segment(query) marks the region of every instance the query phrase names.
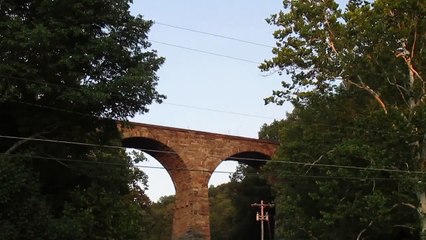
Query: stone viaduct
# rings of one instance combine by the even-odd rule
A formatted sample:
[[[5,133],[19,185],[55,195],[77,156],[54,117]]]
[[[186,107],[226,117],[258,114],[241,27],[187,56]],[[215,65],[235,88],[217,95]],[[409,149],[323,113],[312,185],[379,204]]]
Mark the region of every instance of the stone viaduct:
[[[278,145],[271,142],[248,138],[175,128],[131,122],[127,124],[119,124],[123,137],[123,146],[139,149],[149,154],[161,163],[170,175],[176,191],[172,234],[174,240],[191,238],[194,234],[201,237],[195,239],[210,239],[208,184],[210,177],[215,169],[222,161],[231,160],[242,162],[254,167],[259,167],[265,163],[259,160],[267,160],[273,155]]]

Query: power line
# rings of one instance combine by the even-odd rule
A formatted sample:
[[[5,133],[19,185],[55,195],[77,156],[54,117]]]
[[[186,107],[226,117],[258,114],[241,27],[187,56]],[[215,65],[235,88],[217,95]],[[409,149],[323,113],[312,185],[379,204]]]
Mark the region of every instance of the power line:
[[[98,165],[119,166],[128,166],[127,164],[123,163],[117,163],[107,162],[95,161],[76,159],[67,158],[63,158],[44,156],[34,155],[22,154],[0,153],[0,155],[6,156],[19,157],[31,158],[47,160],[52,160],[62,162],[73,162],[78,163],[93,164]],[[142,165],[134,164],[134,166],[140,168],[157,169],[171,171],[192,171],[205,172],[214,173],[231,174],[235,172],[217,170],[212,172],[204,169],[200,169],[178,168],[168,168],[156,166]]]
[[[194,106],[181,104],[171,103],[164,102],[163,104],[168,105],[174,106],[187,108],[199,110],[215,112],[229,114],[243,116],[256,118],[267,119],[271,119],[271,120],[275,119],[275,118],[264,116],[251,114],[235,112],[231,111],[220,110],[211,108],[201,107]]]
[[[151,169],[166,170],[182,171],[187,170],[187,171],[191,171],[191,170],[180,168],[174,168],[168,169],[164,167],[156,166],[141,165],[135,164],[136,167]],[[234,172],[227,171],[215,170],[214,171],[210,173],[215,174],[213,173],[223,174],[233,174]],[[202,169],[192,169],[192,171],[198,171],[207,172],[211,172]]]
[[[150,40],[151,42],[169,46],[182,49],[188,50],[192,51],[206,54],[215,56],[222,57],[239,61],[251,63],[259,65],[262,63],[256,61],[240,58],[222,54],[208,51],[192,48],[187,47],[179,45],[163,42],[154,40]]]
[[[232,111],[228,111],[217,109],[189,105],[176,103],[170,103],[164,102],[161,104],[173,106],[189,108],[194,109],[214,112],[230,114],[238,115],[242,116],[269,119],[274,119],[274,118],[266,116],[245,113],[241,113]],[[64,112],[87,116],[93,118],[94,116],[86,113],[82,113],[68,110],[60,108],[38,104],[31,103],[15,100],[7,100],[14,102],[37,107],[44,108],[52,110]],[[339,129],[348,129],[366,131],[370,131],[376,133],[383,133],[387,131],[376,129],[367,129],[358,127],[350,126],[342,126],[320,123],[313,123],[309,126],[322,126],[334,128]],[[9,76],[1,75],[0,73],[0,77],[14,79],[22,81],[28,81],[41,84],[53,85],[65,88],[69,88],[74,89],[78,91],[83,91],[83,89],[75,87],[46,82],[41,83],[37,81],[32,80],[25,78]],[[101,91],[92,91],[99,93],[107,93]],[[397,134],[400,136],[405,136],[407,135]],[[113,96],[114,96],[114,93],[108,93]]]
[[[177,29],[193,32],[210,36],[212,36],[229,40],[240,42],[253,45],[269,48],[271,49],[275,47],[268,45],[262,43],[258,43],[241,39],[222,35],[208,32],[192,29],[184,27],[177,26],[169,24],[156,21],[153,22],[157,25],[159,25]]]
[[[47,109],[55,111],[57,111],[72,114],[81,116],[89,118],[96,118],[96,116],[95,114],[93,115],[85,113],[73,111],[61,108],[57,108],[45,105],[38,104],[25,102],[16,100],[8,100],[8,101],[17,103],[30,106]]]
[[[33,158],[36,159],[51,160],[61,162],[67,162],[80,163],[89,164],[102,165],[120,167],[129,165],[122,163],[105,162],[97,161],[83,160],[79,159],[63,158],[44,156],[32,155],[22,154],[18,154],[0,153],[0,155],[6,156],[17,157]],[[133,164],[133,166],[138,168],[155,169],[159,169],[169,171],[187,171],[206,172],[214,174],[213,173],[227,174],[231,174],[234,172],[226,171],[209,171],[204,169],[200,169],[178,168],[168,168],[156,166],[143,165]]]
[[[220,110],[216,109],[200,107],[188,105],[172,103],[163,103],[163,104],[172,106],[176,106],[208,111],[231,114],[249,117],[263,118],[268,119],[275,119],[270,117],[236,112]],[[89,114],[73,111],[68,110],[49,106],[31,103],[21,101],[13,100],[7,100],[14,102],[26,105],[53,110],[63,112],[84,116],[91,118],[95,118],[97,117]],[[367,129],[358,127],[348,126],[341,126],[322,123],[313,123],[309,126],[321,126],[339,129],[360,130],[364,132],[368,131],[376,133],[386,133],[386,130],[372,129]],[[407,135],[399,134],[397,135],[404,137]]]
[[[164,101],[162,104],[171,106],[187,108],[206,111],[221,113],[235,115],[255,118],[266,119],[274,120],[275,118],[271,117],[253,114],[244,113],[217,109],[183,104],[168,102]],[[24,81],[28,81],[40,84],[45,84],[65,88],[75,89],[77,91],[83,92],[83,89],[75,87],[63,85],[47,82],[43,82],[43,83],[36,81],[23,78],[13,77],[8,76],[0,75],[0,77],[4,77],[17,80]],[[70,113],[75,113],[79,115],[85,115],[93,117],[93,116],[88,114],[76,112],[68,111],[70,110],[56,108],[49,106],[31,103],[24,102],[15,100],[10,100],[18,103],[40,107],[46,106],[47,109],[60,111]],[[106,93],[98,90],[91,92],[102,93]],[[109,95],[113,96],[119,94],[112,93],[108,93]]]
[[[350,169],[363,170],[383,171],[392,172],[414,173],[415,174],[423,174],[423,172],[416,171],[402,170],[397,169],[379,168],[367,168],[363,167],[339,165],[325,164],[315,163],[317,164],[286,161],[275,160],[274,162],[281,162],[289,164],[294,164],[307,166],[328,167],[337,167]],[[59,142],[64,143],[71,144],[71,142],[56,140],[36,139],[21,139],[19,140],[24,140],[43,141],[50,142],[48,141],[59,143]],[[233,158],[233,160],[241,161],[245,160],[254,161],[260,161],[264,162],[269,160],[260,159],[244,158]],[[139,149],[147,152],[157,152],[177,154],[173,152],[161,151],[150,149]],[[49,107],[43,106],[46,108],[63,111],[67,112],[76,113],[71,111]],[[87,146],[98,147],[103,145],[90,144],[92,145],[86,144]],[[19,137],[9,136],[0,136],[4,138],[8,137],[12,139],[14,138],[16,139]],[[360,129],[362,128],[348,127],[344,127],[351,129]],[[44,107],[41,105],[29,104],[35,106]],[[87,114],[83,114],[92,118],[93,116]],[[315,124],[319,125],[330,126],[325,124]],[[213,110],[209,109],[201,108],[204,110]],[[186,105],[180,105],[182,106],[191,107]],[[115,148],[120,147],[118,146],[114,146]],[[336,125],[331,127],[337,127]],[[27,102],[23,104],[28,104]],[[238,112],[234,114],[239,114]],[[121,148],[125,149],[124,147]],[[22,79],[24,78],[19,78]],[[197,108],[199,107],[194,107]],[[226,111],[221,111],[224,112]],[[361,129],[364,130],[366,129]]]
[[[255,115],[243,113],[239,113],[230,111],[219,110],[215,109],[187,105],[171,103],[162,103],[166,105],[185,107],[202,110],[215,112],[232,114],[244,116],[249,116],[253,117],[262,118],[272,119],[274,118],[259,115]],[[31,106],[48,109],[56,111],[64,112],[83,116],[91,118],[96,118],[96,116],[85,113],[78,112],[44,105],[25,102],[21,101],[13,100],[7,100],[9,101],[18,103]],[[355,130],[368,131],[376,133],[384,133],[387,131],[376,129],[367,129],[358,127],[346,126],[340,126],[322,123],[313,123],[309,125],[312,126],[321,126],[339,129],[346,129]],[[398,136],[402,136],[404,137],[407,135],[398,134]]]
[[[418,181],[424,179],[412,178],[406,178],[408,177],[400,178],[395,178],[387,177],[389,178],[379,177],[340,176],[316,175],[294,174],[294,172],[283,172],[279,177],[288,178],[322,179],[325,180],[341,180],[364,181],[370,180],[381,181],[390,181],[413,180]],[[48,157],[33,155],[20,154],[16,154],[0,153],[0,155],[12,157],[20,157],[50,160],[61,162],[72,162],[88,164],[92,164],[109,166],[113,167],[124,166],[129,166],[126,164],[105,162],[74,159],[64,158]],[[155,166],[139,165],[135,164],[134,167],[138,168],[153,169],[159,169],[169,171],[177,171],[200,172],[204,172],[214,174],[216,173],[221,174],[232,174],[235,172],[225,171],[210,171],[203,169],[177,168],[167,168]],[[249,173],[245,176],[258,176],[258,174],[251,174]]]
[[[74,145],[84,146],[93,147],[103,148],[118,149],[125,150],[128,148],[120,146],[116,145],[105,145],[90,143],[77,142],[73,141],[69,141],[50,139],[33,138],[29,137],[21,137],[4,135],[0,135],[0,138],[16,140],[36,141],[39,142],[56,143]],[[175,152],[171,151],[160,150],[148,149],[140,149],[141,151],[152,152],[163,153],[176,154]]]
[[[387,168],[382,168],[362,167],[347,165],[327,164],[315,163],[306,163],[302,162],[288,161],[278,159],[270,160],[257,158],[237,157],[233,157],[231,156],[226,159],[222,160],[248,161],[257,162],[267,162],[284,164],[295,165],[299,165],[312,167],[331,168],[337,168],[357,170],[366,171],[371,171],[388,172],[408,174],[418,174],[422,175],[426,174],[426,172],[420,171],[414,171],[397,169]],[[106,148],[121,149],[125,150],[126,148],[121,146],[111,145],[103,145],[88,143],[58,140],[49,139],[31,138],[20,137],[14,136],[0,135],[0,138],[9,139],[20,140],[35,141],[52,143],[56,143],[78,145],[85,146]],[[155,153],[162,153],[178,155],[176,154],[178,153],[171,151],[139,148],[135,148],[148,153],[152,152]],[[222,156],[208,155],[214,157],[220,157]]]
[[[237,112],[221,110],[217,109],[201,107],[182,104],[172,103],[163,102],[162,104],[171,106],[187,108],[212,112],[221,113],[240,116],[255,118],[264,119],[275,120],[275,118],[270,117],[266,116],[250,114],[246,113]],[[9,101],[26,105],[57,111],[69,113],[87,117],[94,118],[95,116],[89,114],[58,108],[53,107],[44,105],[25,102],[21,101],[13,100],[9,100]]]

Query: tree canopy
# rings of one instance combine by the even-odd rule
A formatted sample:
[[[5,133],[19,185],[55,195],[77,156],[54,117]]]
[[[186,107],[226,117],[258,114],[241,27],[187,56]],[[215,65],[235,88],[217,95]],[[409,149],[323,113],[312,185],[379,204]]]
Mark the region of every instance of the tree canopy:
[[[339,6],[334,0],[312,0],[306,1],[284,0],[284,10],[271,16],[267,21],[277,27],[274,35],[277,41],[273,58],[264,62],[260,67],[264,71],[275,71],[283,75],[282,89],[278,89],[265,101],[281,104],[285,101],[291,101],[295,107],[285,120],[263,127],[260,136],[280,139],[281,145],[275,160],[267,164],[266,170],[271,176],[277,197],[277,235],[282,238],[305,239],[425,239],[426,226],[425,222],[426,204],[423,167],[426,159],[425,102],[424,50],[426,39],[426,3],[422,1],[391,1],[379,0],[372,2],[356,0],[349,0],[346,6]]]
[[[0,124],[0,209],[0,239],[140,239],[146,237],[148,216],[146,209],[149,203],[140,184],[146,181],[146,177],[119,146],[121,139],[114,119],[124,120],[138,113],[144,113],[153,101],[161,102],[164,97],[155,90],[158,80],[156,72],[164,61],[150,46],[147,35],[152,22],[130,14],[128,0],[103,1],[99,0],[59,1],[38,0],[34,1],[22,0],[16,1],[6,0],[0,2],[0,116],[2,120]]]

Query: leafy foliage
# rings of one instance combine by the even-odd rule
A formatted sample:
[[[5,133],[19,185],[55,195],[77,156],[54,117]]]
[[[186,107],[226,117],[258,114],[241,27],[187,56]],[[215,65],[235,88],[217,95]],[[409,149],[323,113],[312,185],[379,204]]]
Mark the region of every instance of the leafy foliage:
[[[162,196],[157,203],[152,203],[149,208],[149,213],[152,219],[148,234],[149,238],[145,238],[150,240],[165,239],[172,239],[172,226],[174,210],[175,196]]]
[[[144,51],[150,45],[146,35],[152,23],[129,14],[129,1],[83,1],[73,2],[39,0],[35,1],[20,0],[22,1],[2,1],[0,28],[1,35],[0,39],[1,53],[0,71],[2,79],[2,95],[4,100],[38,104],[67,110],[123,119],[138,112],[143,112],[147,110],[145,106],[155,100],[160,101],[163,97],[154,90],[158,79],[155,74],[164,59],[157,57],[155,51]]]
[[[147,233],[146,223],[149,219],[146,208],[150,203],[139,184],[146,182],[146,176],[134,166],[131,160],[122,149],[106,147],[120,145],[121,139],[115,121],[103,117],[123,119],[147,111],[147,105],[155,101],[161,102],[164,97],[155,90],[158,79],[156,72],[164,60],[153,50],[147,50],[151,44],[147,41],[147,33],[152,23],[129,13],[129,0],[107,1],[93,0],[67,1],[24,0],[14,1],[5,0],[0,3],[0,118],[0,167],[1,177],[0,194],[3,198],[0,203],[0,226],[2,239],[143,239]]]
[[[274,198],[272,194],[271,189],[264,178],[260,176],[256,169],[240,164],[236,173],[231,176],[231,182],[214,187],[209,188],[210,211],[211,235],[211,239],[251,239],[255,236],[260,236],[260,222],[256,222],[256,212],[260,210],[252,207],[251,204],[258,203],[262,200],[266,202],[272,202]],[[266,210],[270,213],[270,221],[265,223],[265,233],[266,239],[272,236],[273,230],[273,209]]]
[[[424,54],[426,22],[425,17],[426,4],[422,1],[369,1],[349,0],[345,8],[339,7],[335,1],[307,1],[283,0],[285,10],[271,16],[268,22],[278,27],[274,34],[278,45],[273,51],[275,56],[260,66],[261,70],[290,74],[291,80],[282,81],[283,88],[275,91],[266,101],[281,104],[285,101],[292,101],[295,107],[285,120],[263,127],[260,136],[274,139],[278,136],[282,144],[274,162],[268,163],[267,169],[274,182],[274,187],[277,191],[277,228],[279,237],[294,239],[412,239],[426,238],[425,212],[425,190],[423,173],[426,156],[424,111],[425,107]]]
[[[281,124],[281,140],[284,144],[280,147],[277,160],[267,164],[267,170],[274,182],[273,186],[277,193],[277,236],[293,239],[346,239],[357,238],[358,235],[375,239],[398,239],[418,234],[418,212],[413,206],[417,204],[416,189],[424,185],[418,183],[424,180],[422,175],[409,173],[418,169],[410,144],[406,140],[413,137],[397,113],[391,119],[379,112],[353,118],[346,110],[348,100],[341,96],[326,99],[312,100],[306,108],[297,108]],[[390,171],[374,169],[390,169]],[[391,171],[399,169],[404,171]]]
[[[418,104],[423,101],[422,73],[424,72],[424,54],[421,50],[425,43],[424,33],[426,24],[424,17],[425,5],[422,1],[377,1],[370,3],[366,1],[350,0],[343,12],[335,1],[320,1],[316,0],[302,1],[285,0],[284,5],[287,10],[274,15],[267,22],[276,25],[279,29],[275,31],[274,35],[277,40],[277,47],[272,51],[276,56],[266,62],[259,67],[264,71],[273,70],[291,75],[292,81],[282,81],[283,89],[274,91],[273,96],[267,100],[271,102],[281,103],[287,99],[297,103],[312,94],[327,94],[334,93],[341,83],[348,88],[355,88],[361,91],[360,95],[371,95],[379,103],[382,108],[386,108],[385,104],[393,104],[406,107],[412,97],[412,104]],[[413,75],[413,79],[409,79],[410,68]]]

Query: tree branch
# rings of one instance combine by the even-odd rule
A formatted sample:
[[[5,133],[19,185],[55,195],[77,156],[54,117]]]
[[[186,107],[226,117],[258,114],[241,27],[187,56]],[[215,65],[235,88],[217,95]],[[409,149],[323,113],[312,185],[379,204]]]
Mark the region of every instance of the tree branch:
[[[370,221],[369,225],[360,232],[357,237],[357,240],[360,240],[361,235],[373,224],[373,221]]]
[[[377,93],[367,85],[360,79],[360,83],[356,83],[350,80],[345,80],[349,83],[361,89],[363,89],[365,90],[372,95],[375,99],[380,105],[385,113],[386,114],[388,113],[387,110],[386,106]],[[359,76],[358,77],[359,79]]]
[[[390,85],[392,85],[396,87],[400,94],[405,104],[407,104],[407,106],[410,106],[406,99],[404,94],[403,92],[404,90],[405,94],[409,94],[409,91],[404,87],[399,84],[396,83],[396,80],[394,83],[389,80],[391,79],[387,78],[388,81]]]
[[[400,205],[405,206],[411,208],[415,210],[417,210],[417,207],[410,203],[409,203],[401,202],[403,203],[396,204],[392,206],[392,209]]]
[[[27,138],[21,140],[17,142],[13,145],[7,150],[6,149],[5,154],[9,154],[16,150],[19,147],[27,142],[31,140],[31,138],[35,138],[38,137],[43,134],[43,132],[39,132],[39,133],[34,134],[30,136]]]
[[[416,16],[414,20],[414,34],[413,43],[411,49],[411,59],[414,59],[415,48],[417,40],[417,34],[418,32],[417,27],[418,19]]]
[[[324,157],[324,154],[322,155],[316,160],[312,163],[308,164],[310,163],[306,163],[304,166],[310,165],[309,169],[305,172],[305,176],[312,168],[312,167]],[[332,149],[330,150],[325,154],[328,154],[334,151],[334,149]]]
[[[327,42],[329,46],[336,55],[338,54],[338,52],[336,48],[335,49],[334,39],[334,35],[332,31],[331,32],[331,27],[327,17],[325,15],[325,22],[328,28],[327,27],[327,31],[329,34],[329,38]]]
[[[412,58],[401,54],[397,54],[396,57],[402,57],[406,63],[410,71],[415,75],[422,81],[424,82],[424,80],[421,76],[414,68],[412,64]]]
[[[408,229],[415,230],[415,228],[410,226],[405,225],[401,225],[397,224],[392,226],[392,227],[407,228]]]
[[[318,238],[313,235],[312,232],[307,230],[303,228],[298,228],[308,234],[311,238],[312,239],[318,240]]]
[[[36,133],[28,137],[17,142],[13,145],[7,150],[3,153],[8,154],[9,154],[16,150],[19,147],[29,141],[33,138],[35,138],[47,133],[51,132],[52,130],[56,128],[56,126],[50,126],[52,127],[48,127],[39,132]]]

